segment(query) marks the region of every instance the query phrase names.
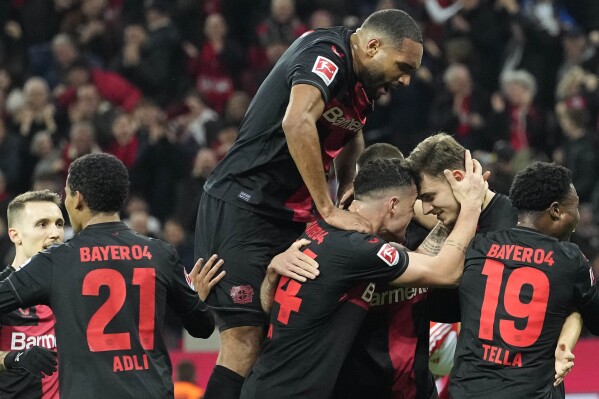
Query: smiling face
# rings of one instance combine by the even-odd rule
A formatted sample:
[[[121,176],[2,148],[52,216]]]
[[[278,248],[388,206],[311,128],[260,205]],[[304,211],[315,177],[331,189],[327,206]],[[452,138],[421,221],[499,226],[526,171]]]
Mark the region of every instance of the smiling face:
[[[423,53],[423,45],[407,38],[402,41],[400,48],[389,44],[383,45],[381,40],[377,39],[369,39],[367,53],[369,57],[365,63],[363,70],[359,77],[369,98],[372,99],[377,99],[384,94],[388,93],[391,88],[397,88],[401,86],[406,86],[410,84],[412,74],[420,66]]]
[[[449,182],[443,177],[436,177],[422,172],[419,196],[421,200],[424,214],[432,214],[448,228],[453,228],[460,211],[460,207],[459,203],[455,198]]]

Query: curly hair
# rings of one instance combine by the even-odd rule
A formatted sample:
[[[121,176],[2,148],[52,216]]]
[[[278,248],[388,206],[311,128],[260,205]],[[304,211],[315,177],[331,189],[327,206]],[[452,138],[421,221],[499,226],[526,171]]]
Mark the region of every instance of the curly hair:
[[[92,214],[101,213],[112,213],[120,211],[128,195],[130,183],[127,170],[123,163],[113,155],[102,153],[97,154],[88,154],[77,159],[70,165],[68,173],[67,182],[68,186],[72,193],[79,191],[83,196]]]
[[[407,165],[404,160],[395,159],[378,159],[368,162],[358,173],[354,181],[354,186],[355,198],[359,200],[369,196],[379,196],[389,189],[407,188],[415,183],[415,179],[414,172]]]
[[[422,44],[423,40],[421,31],[417,23],[406,12],[395,9],[388,9],[375,12],[368,17],[363,23],[361,27],[367,29],[383,34],[392,40],[399,47],[406,38]]]
[[[567,168],[553,163],[539,162],[535,162],[516,174],[512,183],[509,195],[514,206],[521,212],[537,212],[545,210],[554,202],[561,202],[568,196],[571,191],[571,172]]]

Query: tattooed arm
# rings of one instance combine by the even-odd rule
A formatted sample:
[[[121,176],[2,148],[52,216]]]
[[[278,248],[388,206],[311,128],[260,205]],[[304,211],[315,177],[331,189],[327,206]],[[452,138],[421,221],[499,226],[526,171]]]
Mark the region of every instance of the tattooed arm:
[[[436,256],[440,251],[443,245],[449,234],[449,231],[445,227],[442,222],[438,222],[425,239],[420,245],[414,252],[430,256]]]

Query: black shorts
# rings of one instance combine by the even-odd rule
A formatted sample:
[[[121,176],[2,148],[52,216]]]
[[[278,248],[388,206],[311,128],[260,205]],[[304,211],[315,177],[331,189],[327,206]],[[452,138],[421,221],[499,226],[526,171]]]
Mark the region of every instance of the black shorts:
[[[265,276],[266,268],[274,256],[286,250],[301,234],[305,229],[305,224],[263,216],[235,206],[204,193],[201,199],[198,212],[195,235],[195,259],[202,258],[207,259],[214,253],[224,260],[222,268],[227,274],[213,289],[205,302],[215,311],[218,326],[220,331],[239,326],[265,326],[268,319],[261,307],[260,298],[260,287]]]

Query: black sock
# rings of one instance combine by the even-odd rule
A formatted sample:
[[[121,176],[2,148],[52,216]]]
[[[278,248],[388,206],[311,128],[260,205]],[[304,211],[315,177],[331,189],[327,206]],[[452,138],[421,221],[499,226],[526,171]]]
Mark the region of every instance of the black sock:
[[[245,380],[245,378],[231,370],[225,367],[217,365],[214,368],[209,380],[207,386],[203,399],[239,399],[242,386]]]

